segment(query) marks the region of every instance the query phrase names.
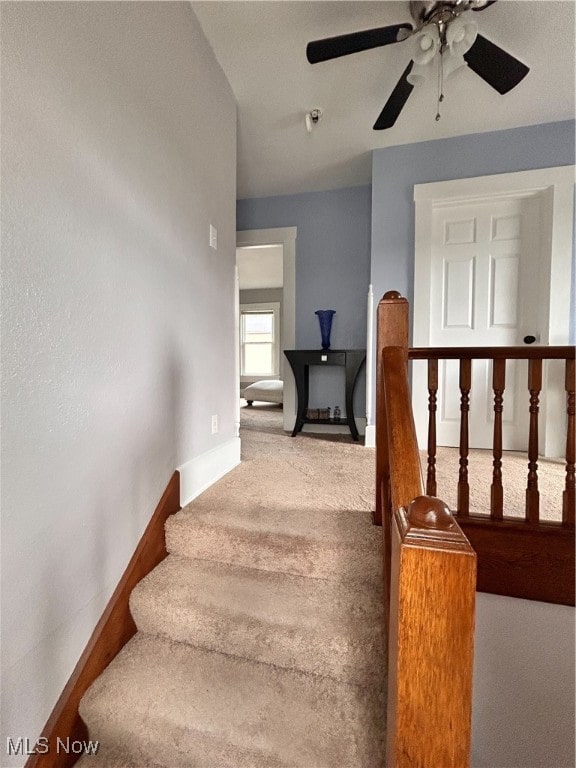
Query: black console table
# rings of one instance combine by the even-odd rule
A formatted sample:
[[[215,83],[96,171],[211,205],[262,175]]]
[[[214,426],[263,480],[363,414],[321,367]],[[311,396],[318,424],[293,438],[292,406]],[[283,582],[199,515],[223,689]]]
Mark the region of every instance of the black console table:
[[[353,395],[359,372],[366,358],[366,351],[357,349],[347,350],[288,350],[284,352],[291,366],[295,378],[298,404],[296,421],[292,434],[292,438],[301,431],[304,424],[308,423],[334,425],[348,424],[353,439],[357,441],[359,437],[355,421],[353,407]],[[309,389],[309,366],[342,366],[345,370],[345,387],[346,418],[336,422],[332,419],[307,419],[306,414],[308,409]]]

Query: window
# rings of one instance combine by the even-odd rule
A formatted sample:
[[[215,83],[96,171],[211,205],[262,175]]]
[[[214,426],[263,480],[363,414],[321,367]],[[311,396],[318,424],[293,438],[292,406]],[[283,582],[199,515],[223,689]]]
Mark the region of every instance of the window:
[[[241,375],[247,377],[279,376],[279,303],[240,305],[240,338],[241,360]]]

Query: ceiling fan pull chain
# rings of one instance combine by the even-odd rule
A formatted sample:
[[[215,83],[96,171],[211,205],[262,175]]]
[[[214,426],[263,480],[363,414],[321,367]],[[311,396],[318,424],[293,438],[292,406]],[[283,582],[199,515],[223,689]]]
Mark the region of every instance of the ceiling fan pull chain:
[[[435,119],[437,121],[439,121],[441,117],[440,110],[440,103],[444,100],[443,87],[443,52],[442,48],[440,48],[438,60],[438,90],[437,109],[437,113]]]

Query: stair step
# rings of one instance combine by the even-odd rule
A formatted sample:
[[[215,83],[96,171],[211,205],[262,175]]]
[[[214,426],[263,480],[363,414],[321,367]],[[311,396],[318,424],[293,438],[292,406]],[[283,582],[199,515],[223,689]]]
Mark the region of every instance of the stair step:
[[[372,525],[369,512],[344,512],[333,510],[299,510],[244,508],[235,511],[195,508],[194,503],[167,519],[166,527],[166,542],[169,553],[191,558],[220,562],[269,571],[281,572],[310,577],[375,583],[382,579],[381,529]]]
[[[113,748],[108,748],[104,745],[100,745],[96,754],[87,754],[81,757],[75,764],[75,768],[166,768],[154,762],[140,760],[136,761],[134,757],[123,749]]]
[[[385,666],[382,637],[382,597],[380,583],[376,586],[301,577],[170,555],[134,588],[130,600],[131,611],[139,630],[229,654],[288,668],[301,670],[359,684],[384,676]]]
[[[171,768],[288,768],[372,768],[383,763],[383,735],[384,708],[380,689],[351,685],[326,678],[249,661],[138,632],[87,691],[80,704],[80,714],[88,726],[91,739],[99,740],[106,749],[119,749],[131,756],[135,765],[143,766],[155,763]]]

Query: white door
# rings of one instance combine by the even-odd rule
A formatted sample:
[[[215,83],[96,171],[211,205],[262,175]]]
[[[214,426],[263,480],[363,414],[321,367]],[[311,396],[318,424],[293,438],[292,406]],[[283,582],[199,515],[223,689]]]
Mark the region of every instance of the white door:
[[[434,210],[432,232],[431,296],[430,346],[521,346],[526,335],[539,336],[539,319],[535,311],[539,281],[538,255],[539,251],[540,213],[539,198],[518,198],[438,207]],[[526,362],[509,360],[506,367],[506,385],[503,418],[503,448],[521,450],[527,445],[526,392]],[[492,365],[488,361],[476,360],[472,362],[472,382],[469,419],[471,447],[488,448],[492,446],[493,422]],[[459,361],[440,361],[439,368],[437,439],[439,445],[458,445],[460,425]]]
[[[415,186],[416,217],[413,345],[417,347],[438,346],[523,346],[525,336],[535,336],[539,344],[568,344],[574,181],[574,166],[538,170],[419,185]],[[503,448],[526,450],[528,420],[527,363],[507,361],[503,419]],[[491,448],[493,436],[493,399],[491,362],[472,361],[472,384],[470,396],[470,447]],[[541,451],[546,455],[560,455],[566,438],[561,426],[565,400],[559,367],[552,364],[545,366],[540,421]],[[439,367],[437,444],[458,446],[460,425],[458,362],[448,362]],[[420,446],[426,446],[427,420],[426,363],[416,361],[413,370],[413,407]]]

